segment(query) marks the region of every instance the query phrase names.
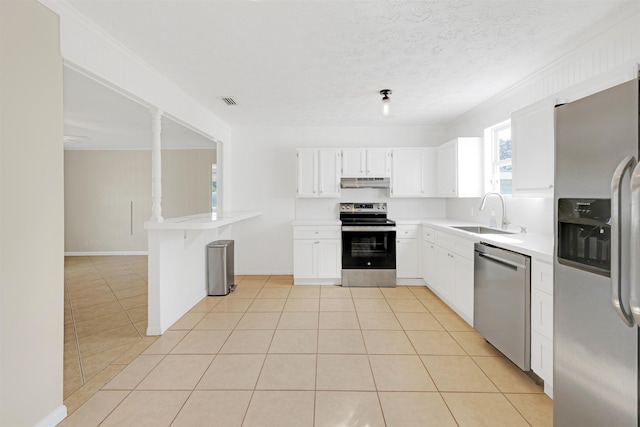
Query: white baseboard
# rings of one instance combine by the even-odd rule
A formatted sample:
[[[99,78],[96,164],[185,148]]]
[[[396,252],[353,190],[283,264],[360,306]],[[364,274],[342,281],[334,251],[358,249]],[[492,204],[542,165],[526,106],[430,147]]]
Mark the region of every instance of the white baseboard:
[[[294,279],[294,285],[325,285],[330,286],[341,285],[341,279]]]
[[[67,414],[67,409],[65,405],[61,405],[36,424],[35,427],[54,427],[58,424],[64,419],[66,418]]]
[[[148,251],[97,251],[77,252],[65,252],[64,255],[67,256],[122,256],[143,255],[148,255]]]
[[[426,284],[424,280],[420,278],[397,278],[396,283],[396,285],[401,286],[426,286]]]
[[[265,271],[253,272],[241,271],[236,269],[235,274],[236,276],[240,275],[245,276],[256,276],[254,275],[263,276],[267,275],[270,276],[274,276],[272,275],[281,276],[285,275],[292,276],[293,276],[293,271],[291,270],[274,271],[264,272]]]
[[[161,336],[162,334],[162,333],[161,329],[148,327],[146,334],[148,336]]]
[[[553,398],[553,386],[549,384],[545,381],[544,386],[544,391],[552,400]]]

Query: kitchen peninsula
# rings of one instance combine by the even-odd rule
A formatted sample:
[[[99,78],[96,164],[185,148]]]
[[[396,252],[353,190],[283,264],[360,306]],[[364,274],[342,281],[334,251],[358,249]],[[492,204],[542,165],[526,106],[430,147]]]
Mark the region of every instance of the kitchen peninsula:
[[[230,225],[262,215],[259,211],[244,212],[209,213],[166,219],[162,222],[145,221],[145,228],[148,232],[148,320],[147,335],[160,335],[203,298],[207,295],[206,288],[206,245],[222,237],[229,238],[231,233]]]

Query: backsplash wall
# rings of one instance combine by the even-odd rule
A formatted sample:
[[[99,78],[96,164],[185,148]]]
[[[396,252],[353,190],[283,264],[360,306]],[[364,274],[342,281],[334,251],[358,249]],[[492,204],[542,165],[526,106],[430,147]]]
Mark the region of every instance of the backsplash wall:
[[[553,200],[549,198],[514,198],[506,195],[505,200],[507,211],[507,217],[512,228],[516,230],[518,225],[526,227],[528,233],[532,233],[553,236]],[[482,198],[447,199],[446,204],[447,217],[450,218],[488,225],[491,217],[491,211],[495,211],[498,227],[502,220],[502,210],[499,198],[491,197],[487,199],[485,211],[478,210]]]
[[[296,219],[337,219],[339,215],[339,203],[348,202],[386,202],[388,209],[388,217],[394,220],[411,219],[442,218],[446,217],[446,204],[445,199],[435,198],[390,198],[388,189],[342,189],[340,199],[296,199]]]
[[[296,148],[369,147],[408,147],[435,146],[446,141],[444,128],[417,127],[343,127],[327,128],[284,127],[280,128],[234,128],[232,144],[227,144],[225,190],[228,194],[231,211],[260,210],[262,215],[233,228],[233,237],[236,241],[235,252],[236,274],[291,274],[293,270],[293,235],[291,222],[296,219],[338,219],[337,204],[341,201],[347,202],[370,201],[388,202],[390,208],[389,217],[393,219],[409,218],[419,213],[421,217],[445,216],[444,199],[391,199],[388,195],[388,190],[374,189],[344,189],[340,199],[301,199],[296,197]]]

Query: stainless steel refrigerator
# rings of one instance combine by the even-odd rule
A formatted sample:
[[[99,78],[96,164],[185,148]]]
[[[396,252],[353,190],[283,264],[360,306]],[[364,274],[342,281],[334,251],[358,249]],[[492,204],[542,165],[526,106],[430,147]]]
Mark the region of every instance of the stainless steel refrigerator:
[[[555,142],[556,146],[555,173],[554,340],[554,427],[595,426],[638,426],[638,340],[640,313],[638,266],[640,262],[640,167],[636,167],[639,150],[639,98],[638,79],[628,82],[567,104],[557,106],[555,110]]]

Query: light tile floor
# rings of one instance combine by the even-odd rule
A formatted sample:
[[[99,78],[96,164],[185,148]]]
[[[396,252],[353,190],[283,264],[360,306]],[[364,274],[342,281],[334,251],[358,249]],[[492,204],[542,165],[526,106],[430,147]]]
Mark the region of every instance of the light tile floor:
[[[73,411],[116,373],[129,363],[158,338],[146,337],[147,317],[147,256],[101,256],[99,257],[65,257],[65,318],[64,367],[64,399],[69,411]]]
[[[258,426],[262,427],[385,426],[417,427],[430,426],[552,426],[552,402],[533,381],[499,353],[425,287],[399,287],[392,289],[352,289],[333,286],[292,286],[291,276],[237,276],[238,289],[227,297],[206,297],[158,339],[140,337],[135,349],[146,347],[138,356],[130,356],[138,350],[125,351],[131,359],[127,365],[111,362],[97,377],[96,384],[102,384],[82,405],[76,406],[61,426]]]

